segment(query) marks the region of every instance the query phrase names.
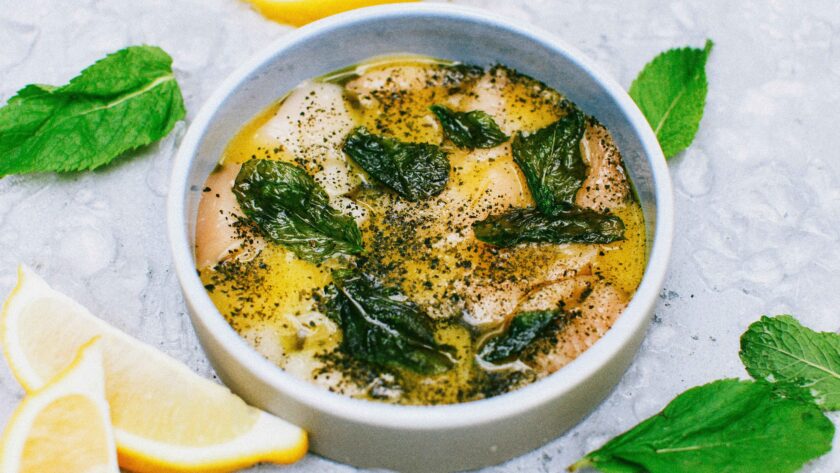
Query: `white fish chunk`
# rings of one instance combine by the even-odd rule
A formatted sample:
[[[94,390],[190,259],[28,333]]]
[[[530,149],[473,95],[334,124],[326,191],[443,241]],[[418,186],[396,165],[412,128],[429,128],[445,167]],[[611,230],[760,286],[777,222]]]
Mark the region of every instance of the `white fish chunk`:
[[[205,183],[205,191],[200,201],[196,223],[196,241],[195,254],[197,266],[200,270],[211,267],[228,258],[251,259],[265,245],[265,241],[259,236],[254,236],[247,248],[243,248],[243,242],[234,224],[243,213],[232,190],[235,179],[241,166],[237,164],[225,164],[210,174]]]
[[[483,281],[479,278],[473,277],[470,285],[462,288],[467,312],[464,317],[469,324],[480,326],[489,326],[501,324],[518,312],[532,300],[539,289],[583,276],[591,278],[591,264],[597,256],[599,249],[592,245],[569,244],[551,249],[537,246],[527,246],[504,251],[512,266],[521,267],[532,266],[525,272],[526,276],[513,281],[506,279],[491,281]]]
[[[566,314],[575,314],[558,333],[556,337],[557,342],[553,350],[538,353],[532,363],[535,370],[539,373],[545,375],[552,373],[569,363],[590,347],[608,331],[628,303],[629,296],[610,283],[593,276],[582,276],[550,283],[531,292],[516,309],[515,313],[536,310],[553,310],[560,306]]]
[[[274,116],[263,125],[256,133],[256,141],[265,143],[269,147],[280,147],[283,151],[284,158],[304,167],[326,191],[331,196],[343,195],[351,191],[360,183],[342,149],[345,138],[355,126],[355,120],[345,101],[342,88],[334,84],[312,82],[304,84],[293,91],[284,101]]]
[[[621,162],[621,156],[608,131],[602,125],[594,124],[588,126],[582,139],[583,155],[588,167],[587,176],[581,188],[576,195],[576,205],[602,212],[625,204],[630,197],[630,188],[628,180]]]

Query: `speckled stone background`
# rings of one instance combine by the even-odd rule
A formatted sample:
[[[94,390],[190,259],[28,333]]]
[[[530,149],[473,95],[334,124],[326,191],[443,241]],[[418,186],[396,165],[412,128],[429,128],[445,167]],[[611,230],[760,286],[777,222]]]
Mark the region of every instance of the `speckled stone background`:
[[[660,51],[674,46],[701,45],[708,36],[717,42],[708,65],[710,91],[706,113],[693,147],[670,162],[676,193],[677,231],[670,271],[649,332],[634,363],[610,397],[575,429],[542,448],[484,472],[558,472],[589,450],[662,408],[672,397],[686,388],[720,378],[746,376],[737,355],[739,335],[762,314],[793,313],[813,329],[840,331],[840,4],[835,0],[788,1],[782,0],[706,0],[691,2],[596,0],[540,1],[474,0],[465,2],[550,30],[585,52],[627,87],[645,62]],[[0,180],[0,293],[11,289],[19,261],[31,265],[49,281],[121,329],[183,361],[205,376],[214,376],[191,329],[170,260],[164,229],[164,205],[172,157],[186,127],[182,124],[165,140],[98,172],[65,175],[10,176]],[[85,66],[109,52],[131,44],[156,44],[171,53],[191,118],[220,81],[251,54],[291,29],[263,19],[238,0],[0,0],[0,104],[29,82],[62,84]],[[23,393],[4,365],[0,369],[0,422],[4,422]],[[350,472],[354,469],[310,455],[284,472]],[[805,468],[807,472],[840,473],[840,435],[836,435],[834,451]],[[250,471],[273,472],[276,467],[262,466]]]

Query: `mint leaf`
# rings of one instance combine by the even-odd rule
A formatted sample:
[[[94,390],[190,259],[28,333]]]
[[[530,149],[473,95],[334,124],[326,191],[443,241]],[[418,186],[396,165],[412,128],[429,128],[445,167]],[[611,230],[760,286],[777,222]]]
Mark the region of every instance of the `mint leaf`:
[[[513,158],[521,169],[539,210],[544,214],[551,215],[561,210],[573,207],[576,194],[582,185],[586,177],[587,170],[581,154],[580,143],[584,133],[585,117],[576,107],[569,107],[569,113],[552,124],[530,134],[517,133],[511,145]]]
[[[513,209],[501,214],[493,215],[472,225],[476,238],[481,241],[500,247],[509,247],[524,243],[579,243],[602,244],[624,239],[625,226],[619,217],[608,214],[602,214],[590,209],[576,207],[569,210],[560,211],[553,215],[548,216],[533,208]]]
[[[775,396],[772,387],[764,383],[729,379],[717,381],[685,391],[668,404],[663,411],[608,442],[570,467],[570,472],[586,467],[593,467],[607,473],[647,472],[654,473],[712,473],[727,472],[750,473],[788,473],[796,471],[807,462],[830,451],[835,428],[831,421],[814,405]]]
[[[756,380],[758,382],[767,384],[772,390],[775,396],[796,401],[815,404],[817,402],[811,391],[803,388],[799,385],[788,382],[775,382],[771,383],[764,380]]]
[[[712,40],[707,40],[704,49],[690,48],[672,49],[658,55],[644,67],[630,87],[629,93],[649,122],[657,137],[666,158],[670,158],[689,146],[693,140],[702,117],[707,93],[707,82],[705,68],[706,62],[713,45]]]
[[[502,247],[509,247],[524,243],[608,243],[623,239],[625,226],[619,217],[576,206],[575,198],[586,177],[587,168],[582,158],[580,143],[585,129],[585,117],[581,111],[567,101],[560,105],[566,109],[567,114],[555,122],[533,133],[517,133],[511,145],[513,158],[522,171],[536,204],[536,208],[516,208],[489,217],[472,225],[476,238],[483,242]]]
[[[471,150],[478,148],[492,148],[504,142],[509,138],[499,127],[490,115],[482,111],[478,110],[467,112],[457,112],[441,105],[434,105],[429,108],[436,114],[442,126],[445,136],[458,147]]]
[[[252,220],[267,240],[281,245],[293,251],[299,258],[317,263],[338,254],[355,254],[363,251],[361,233],[356,223],[351,217],[343,215],[329,205],[329,197],[321,186],[301,168],[285,162],[257,159],[253,159],[243,164],[234,182],[233,191],[245,215]]]
[[[759,321],[752,324],[742,336],[740,356],[749,374],[757,379],[762,379],[772,383],[793,384],[810,392],[817,404],[825,410],[840,410],[840,335],[828,332],[816,332],[803,326],[791,315],[781,315],[774,317],[763,316]]]
[[[438,374],[449,370],[454,364],[444,352],[446,348],[435,342],[432,319],[394,287],[383,286],[368,276],[349,270],[333,271],[334,283],[338,290],[330,308],[330,317],[338,322],[343,333],[341,348],[348,354],[357,359],[380,365],[402,367],[423,374]]]
[[[504,333],[489,340],[481,349],[479,357],[490,362],[498,362],[512,357],[521,353],[535,340],[546,331],[549,325],[560,313],[559,311],[542,310],[525,312],[515,315]]]
[[[171,69],[171,58],[160,48],[149,46],[133,46],[109,55],[86,69],[64,86],[30,85],[23,88],[0,109],[0,177],[10,174],[53,171],[62,172],[94,169],[110,162],[127,151],[152,143],[164,137],[185,114],[182,96]]]
[[[371,176],[395,191],[407,200],[416,201],[439,194],[448,183],[450,167],[447,154],[435,145],[423,143],[410,143],[372,134],[365,127],[358,127],[349,134],[342,149]]]

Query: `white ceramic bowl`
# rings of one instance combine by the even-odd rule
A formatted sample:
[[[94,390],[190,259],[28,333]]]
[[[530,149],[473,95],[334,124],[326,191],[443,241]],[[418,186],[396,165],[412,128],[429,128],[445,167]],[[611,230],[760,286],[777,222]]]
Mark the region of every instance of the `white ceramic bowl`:
[[[578,51],[548,33],[480,11],[438,4],[389,5],[353,11],[314,23],[281,38],[245,64],[219,87],[193,120],[176,156],[168,202],[168,230],[176,269],[200,342],[222,381],[248,402],[304,427],[310,432],[313,452],[351,465],[423,472],[460,470],[495,464],[542,445],[576,424],[610,392],[630,363],[642,339],[664,277],[672,243],[673,201],[669,172],[654,134],[625,90]],[[632,301],[610,331],[580,357],[551,376],[516,391],[485,400],[445,406],[401,406],[354,399],[335,394],[287,374],[256,352],[229,326],[209,298],[196,274],[194,256],[194,224],[202,185],[230,139],[244,123],[302,81],[378,54],[412,52],[484,66],[498,62],[514,68],[554,87],[608,127],[615,138],[638,193],[645,214],[649,254],[645,275]]]

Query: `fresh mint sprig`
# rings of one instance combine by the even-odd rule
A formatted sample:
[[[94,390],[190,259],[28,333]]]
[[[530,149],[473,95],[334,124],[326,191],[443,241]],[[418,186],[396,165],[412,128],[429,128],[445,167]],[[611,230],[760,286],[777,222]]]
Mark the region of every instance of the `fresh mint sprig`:
[[[829,332],[816,332],[803,326],[791,315],[780,315],[775,317],[763,317],[757,322],[752,324],[742,336],[740,357],[750,375],[757,379],[762,379],[768,382],[793,384],[809,393],[823,410],[840,410],[840,335]]]
[[[86,69],[64,86],[30,85],[23,88],[0,109],[0,175],[53,171],[63,172],[95,169],[112,161],[126,152],[152,143],[167,135],[178,121],[184,118],[185,110],[181,93],[171,68],[172,58],[160,48],[151,46],[132,46],[109,55]]]
[[[757,381],[721,380],[687,390],[672,401],[662,411],[608,442],[569,467],[570,472],[593,467],[605,473],[708,473],[728,471],[743,473],[792,473],[808,462],[830,451],[835,427],[820,409],[837,409],[837,370],[840,365],[840,334],[815,332],[802,326],[791,316],[764,317],[750,326],[741,339],[741,357],[748,371]]]
[[[679,395],[660,412],[627,432],[611,440],[600,449],[587,455],[571,467],[570,472],[590,465],[606,473],[646,472],[655,473],[716,473],[726,471],[742,473],[792,473],[808,461],[830,451],[835,426],[815,405],[773,396],[773,388],[764,383],[726,379],[690,389]]]
[[[712,40],[707,40],[703,48],[682,48],[668,50],[658,55],[644,67],[630,87],[629,93],[649,122],[655,133],[666,158],[671,158],[689,146],[696,135],[704,110],[708,87],[705,66],[713,45]]]

